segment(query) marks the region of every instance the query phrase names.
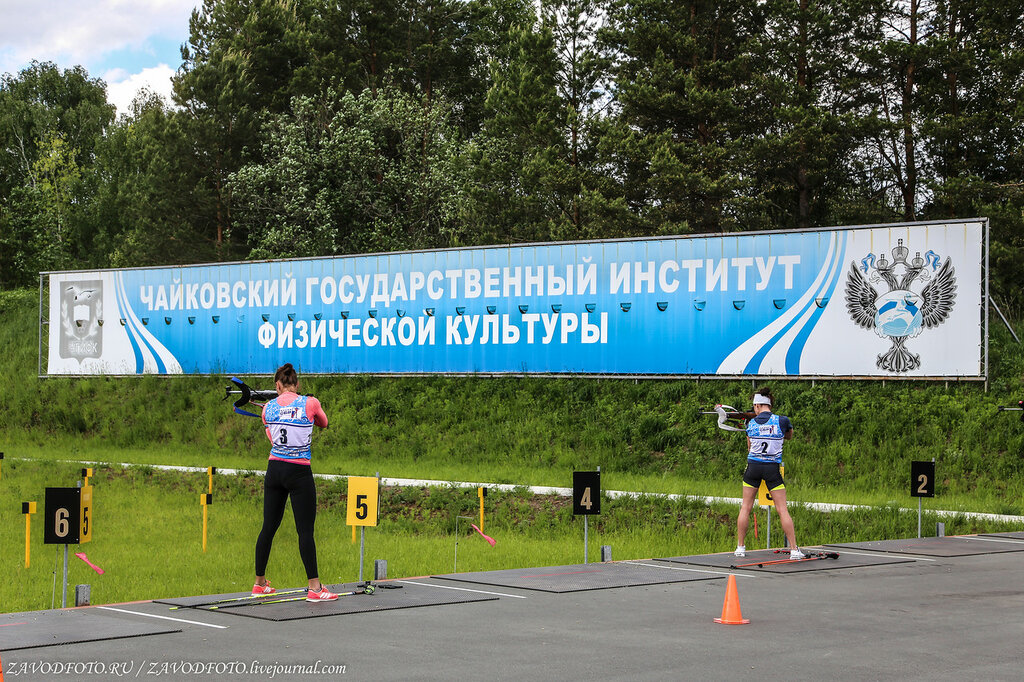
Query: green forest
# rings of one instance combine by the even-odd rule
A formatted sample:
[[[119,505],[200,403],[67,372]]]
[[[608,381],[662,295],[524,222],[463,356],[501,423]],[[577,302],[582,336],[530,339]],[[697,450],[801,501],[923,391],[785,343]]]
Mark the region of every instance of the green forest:
[[[510,243],[797,228],[984,216],[991,219],[990,283],[1000,309],[1019,320],[1024,248],[1024,2],[946,0],[717,0],[203,0],[192,15],[174,82],[172,102],[144,92],[118,117],[101,80],[79,68],[38,61],[0,81],[0,289],[35,286],[40,271],[330,255]]]

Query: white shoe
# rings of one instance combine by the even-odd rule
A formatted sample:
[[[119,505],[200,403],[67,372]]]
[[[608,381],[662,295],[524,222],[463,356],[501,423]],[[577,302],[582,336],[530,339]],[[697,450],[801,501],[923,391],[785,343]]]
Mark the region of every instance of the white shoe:
[[[734,556],[739,557],[745,557],[745,546],[741,545],[739,545],[734,552]]]
[[[806,556],[803,552],[798,549],[792,549],[790,553],[790,560],[797,560],[806,558]]]

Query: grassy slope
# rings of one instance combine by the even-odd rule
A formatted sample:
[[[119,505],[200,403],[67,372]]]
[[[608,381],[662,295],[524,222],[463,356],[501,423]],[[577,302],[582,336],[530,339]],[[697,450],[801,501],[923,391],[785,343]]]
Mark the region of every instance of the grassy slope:
[[[571,378],[396,378],[307,376],[302,389],[320,396],[333,423],[316,440],[316,471],[568,486],[572,469],[602,467],[606,489],[735,495],[743,459],[739,436],[715,429],[711,418],[696,418],[696,408],[717,403],[744,404],[752,386],[749,381],[642,381]],[[787,447],[787,474],[794,499],[863,503],[908,502],[909,461],[936,457],[941,507],[1024,514],[1024,428],[1013,414],[998,413],[994,407],[1023,398],[1024,352],[1000,324],[992,326],[990,392],[980,383],[888,382],[775,382],[781,412],[793,418],[797,437]],[[0,292],[0,368],[10,388],[0,398],[6,423],[0,433],[0,448],[13,456],[262,468],[266,447],[257,421],[233,415],[222,400],[225,379],[180,377],[37,379],[36,291]]]
[[[328,472],[569,486],[571,470],[601,465],[605,489],[736,495],[743,459],[737,436],[716,429],[708,418],[696,419],[695,407],[716,402],[744,403],[750,382],[535,379],[308,377],[304,388],[323,398],[333,426],[317,436],[316,470]],[[1013,414],[997,414],[995,405],[1020,399],[1024,352],[1002,328],[993,328],[991,393],[978,384],[946,386],[923,382],[779,382],[776,389],[798,432],[786,453],[792,499],[883,504],[875,511],[821,514],[794,509],[801,544],[914,535],[917,515],[897,512],[895,505],[913,506],[906,489],[910,459],[939,459],[940,497],[924,506],[1022,514],[1024,428]],[[45,486],[70,485],[78,478],[76,465],[17,459],[122,461],[263,469],[267,451],[257,421],[233,415],[221,399],[226,381],[214,378],[36,379],[36,293],[0,291],[0,367],[10,387],[0,395],[5,424],[0,433],[0,451],[7,452],[0,488],[0,612],[49,608],[55,547],[42,545],[42,515],[33,518],[33,564],[23,569],[24,519],[17,511],[22,500],[41,500]],[[95,541],[81,548],[108,573],[98,577],[72,556],[70,583],[91,582],[95,602],[245,590],[251,577],[252,546],[260,517],[259,479],[219,477],[210,518],[210,552],[201,553],[199,493],[205,489],[205,475],[96,467]],[[602,515],[591,523],[591,551],[610,543],[617,559],[721,551],[731,547],[735,507],[648,500],[605,501]],[[487,570],[514,566],[567,564],[581,561],[581,525],[562,500],[513,493],[488,495],[487,532],[500,541],[493,549],[470,533],[459,544],[459,570]],[[382,493],[380,527],[367,533],[367,572],[373,558],[386,558],[393,577],[447,572],[453,568],[455,516],[476,514],[474,491],[395,489]],[[318,525],[322,576],[329,581],[351,581],[358,575],[358,552],[344,523],[345,483],[321,483]],[[273,577],[278,586],[299,585],[303,579],[290,519],[286,518],[272,557]],[[950,534],[1007,528],[960,518],[946,521]]]
[[[251,584],[253,548],[262,513],[259,476],[216,477],[214,505],[209,509],[208,552],[202,553],[200,493],[207,491],[206,473],[183,474],[138,467],[129,468],[94,467],[94,540],[69,551],[83,552],[106,572],[100,577],[72,555],[69,561],[69,585],[91,583],[93,603],[246,591]],[[43,545],[42,492],[46,486],[75,484],[79,468],[69,464],[8,460],[0,484],[0,534],[0,613],[34,610],[60,606],[60,546]],[[583,556],[582,520],[571,517],[571,506],[566,498],[536,497],[520,491],[487,495],[484,529],[498,541],[493,549],[460,521],[457,570],[466,571],[581,563]],[[442,488],[392,488],[382,491],[380,525],[366,530],[365,578],[372,575],[373,559],[387,558],[390,577],[451,573],[455,568],[456,516],[477,517],[476,491]],[[590,517],[590,560],[598,559],[600,545],[610,545],[617,560],[726,551],[732,548],[736,507],[682,501],[605,499],[600,516]],[[794,514],[801,544],[915,536],[917,515],[885,506],[876,510],[820,514],[797,508]],[[352,544],[350,529],[345,525],[346,483],[318,481],[317,545],[321,578],[330,583],[355,581],[359,574],[359,544]],[[289,511],[275,540],[268,573],[277,587],[297,587],[305,582]],[[32,561],[28,570],[23,564],[24,520],[14,511],[21,501],[36,499],[40,511],[32,518]],[[1007,525],[960,518],[944,519],[949,533],[1010,530]],[[760,511],[760,539],[751,536],[748,545],[764,547],[765,513]],[[781,533],[775,516],[773,535],[777,547]],[[925,528],[934,528],[935,516],[925,515]]]

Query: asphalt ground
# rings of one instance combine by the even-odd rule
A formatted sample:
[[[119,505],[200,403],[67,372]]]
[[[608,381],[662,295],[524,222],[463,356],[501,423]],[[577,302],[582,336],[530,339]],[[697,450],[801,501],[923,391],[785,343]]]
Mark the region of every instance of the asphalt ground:
[[[837,680],[1024,680],[1020,659],[1024,633],[1024,550],[958,556],[874,554],[912,561],[784,573],[656,561],[620,562],[650,565],[664,571],[706,571],[707,579],[557,593],[431,578],[410,578],[399,583],[419,592],[460,588],[487,600],[277,621],[193,608],[172,609],[166,604],[147,602],[76,610],[92,617],[91,634],[101,633],[94,618],[109,618],[116,627],[169,628],[180,632],[4,651],[4,627],[0,627],[0,656],[5,680],[201,679],[520,680],[590,679],[607,680],[790,680],[798,678]],[[747,625],[719,625],[712,620],[721,615],[728,574],[737,575],[738,596]],[[1012,540],[1004,538],[990,543],[994,551]]]

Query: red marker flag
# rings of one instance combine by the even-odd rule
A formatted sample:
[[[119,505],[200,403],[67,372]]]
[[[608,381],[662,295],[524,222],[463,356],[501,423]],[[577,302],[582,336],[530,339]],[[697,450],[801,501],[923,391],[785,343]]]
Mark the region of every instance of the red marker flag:
[[[92,563],[88,559],[86,554],[82,552],[79,552],[74,554],[91,568],[101,575],[105,573],[105,571]]]
[[[485,534],[474,524],[470,524],[472,528],[484,538],[492,547],[495,546],[496,542],[494,539]]]

